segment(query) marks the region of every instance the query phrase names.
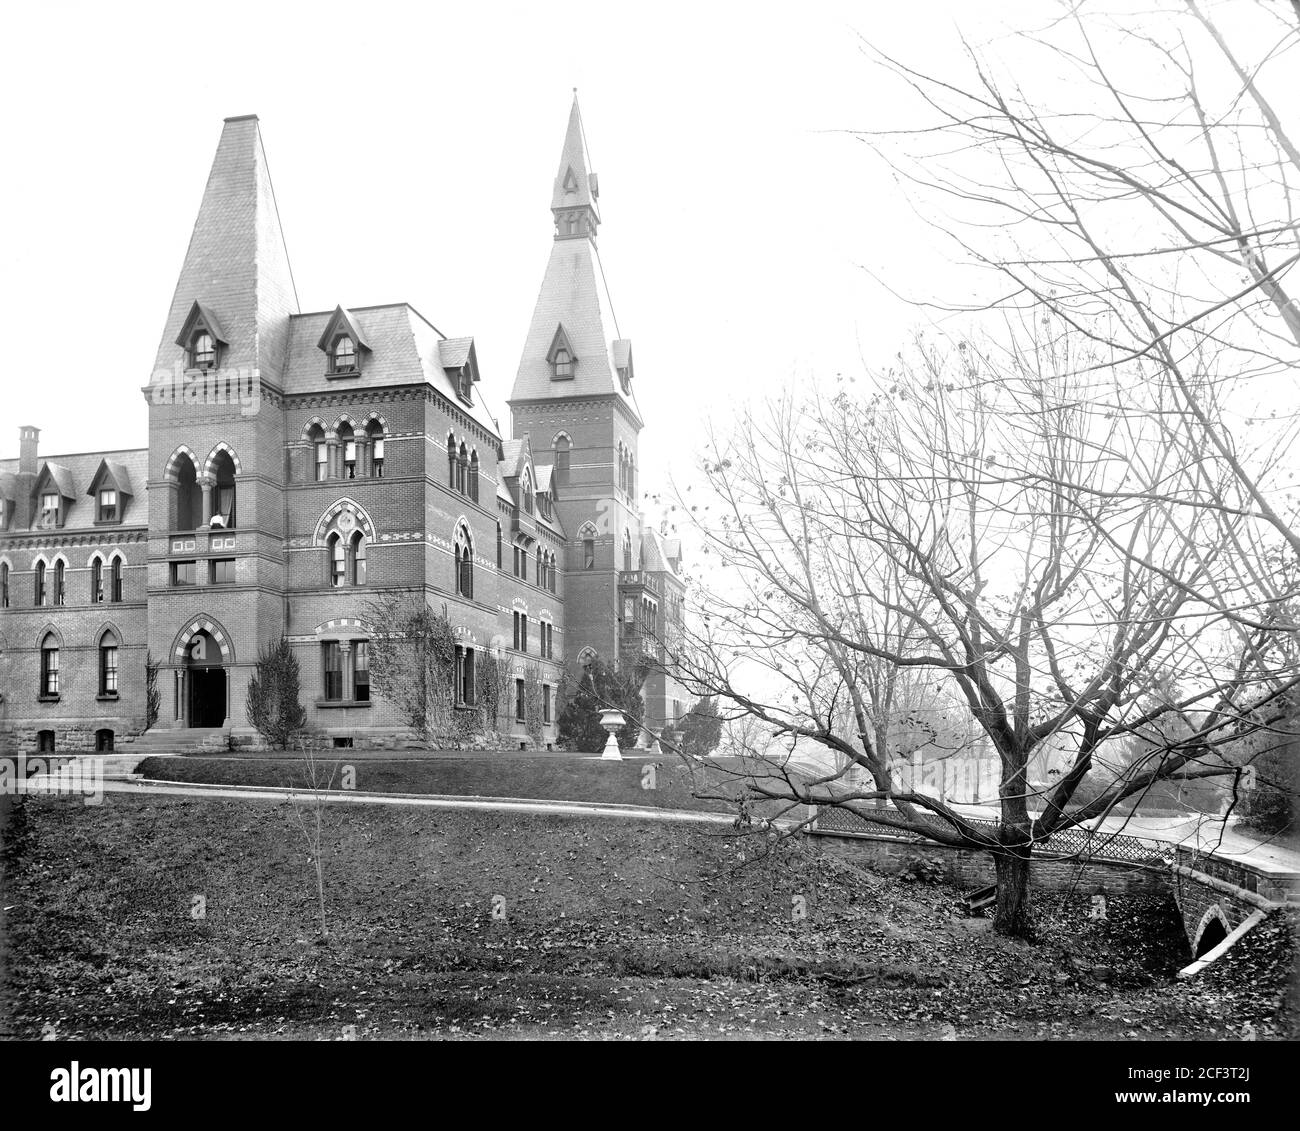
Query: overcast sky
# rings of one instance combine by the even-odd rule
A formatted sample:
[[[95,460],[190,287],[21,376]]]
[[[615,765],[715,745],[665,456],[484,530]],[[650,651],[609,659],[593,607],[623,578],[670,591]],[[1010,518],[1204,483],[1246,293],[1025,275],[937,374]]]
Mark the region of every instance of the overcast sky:
[[[51,3],[16,6],[6,14],[7,61],[0,78],[8,168],[0,189],[6,225],[2,298],[7,327],[0,457],[16,455],[18,424],[39,425],[43,453],[145,445],[148,413],[142,397],[224,116],[258,113],[303,310],[409,301],[448,336],[474,335],[490,403],[503,410],[552,240],[549,202],[573,87],[578,86],[592,163],[601,180],[601,249],[621,330],[636,346],[638,393],[648,428],[642,442],[643,482],[648,489],[697,446],[703,419],[726,411],[739,395],[893,354],[916,315],[889,298],[860,265],[905,284],[924,279],[927,232],[914,221],[868,149],[845,132],[886,121],[894,93],[861,56],[858,34],[929,65],[951,49],[951,4],[835,4],[276,4],[226,2],[223,6]]]

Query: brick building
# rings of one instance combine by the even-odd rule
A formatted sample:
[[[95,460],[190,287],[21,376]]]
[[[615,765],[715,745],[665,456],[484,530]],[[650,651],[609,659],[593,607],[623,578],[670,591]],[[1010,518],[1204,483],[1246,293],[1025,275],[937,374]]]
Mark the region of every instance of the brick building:
[[[243,700],[260,644],[286,635],[299,657],[310,726],[345,742],[375,746],[398,740],[407,720],[379,694],[370,694],[367,609],[378,593],[421,594],[433,609],[446,608],[458,636],[456,695],[468,705],[480,694],[472,674],[485,651],[507,667],[522,700],[524,676],[542,685],[543,745],[555,742],[556,689],[562,663],[598,655],[626,664],[664,647],[681,615],[680,545],[646,526],[636,506],[640,433],[631,348],[610,314],[596,243],[598,184],[589,172],[575,99],[551,200],[555,239],[509,401],[513,438],[503,438],[482,400],[474,339],[447,336],[406,303],[300,312],[256,116],[226,119],[144,398],[149,416],[147,449],[44,456],[36,427],[21,428],[19,457],[0,461],[0,736],[22,750],[103,748],[146,727],[145,653],[160,663],[161,712],[153,730],[224,730],[250,736]],[[675,681],[652,673],[645,686],[647,726],[659,731],[689,706]],[[525,724],[510,711],[501,728],[510,742],[527,741]]]

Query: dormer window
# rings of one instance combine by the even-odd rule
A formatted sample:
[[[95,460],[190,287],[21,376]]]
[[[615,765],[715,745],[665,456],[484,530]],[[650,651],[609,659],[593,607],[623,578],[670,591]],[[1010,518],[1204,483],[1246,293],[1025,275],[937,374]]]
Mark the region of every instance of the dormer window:
[[[356,346],[352,338],[348,334],[338,336],[330,353],[331,373],[349,373],[358,371]]]
[[[631,371],[629,367],[623,367],[618,369],[618,374],[622,390],[625,395],[630,395],[631,387]]]
[[[194,336],[191,343],[190,356],[191,367],[204,370],[215,368],[217,359],[216,344],[212,335],[207,330],[199,330]]]
[[[460,367],[457,377],[457,390],[460,397],[468,403],[472,403],[472,380],[470,371],[468,365]]]
[[[99,492],[98,507],[98,522],[116,522],[118,518],[118,495],[116,489],[104,489]]]
[[[558,324],[546,357],[551,367],[554,380],[572,379],[575,375],[577,359],[571,344],[562,325]]]
[[[41,503],[39,525],[43,527],[56,527],[59,523],[60,502],[61,496],[57,493],[43,493],[41,497]]]
[[[184,352],[187,367],[191,369],[210,370],[218,366],[220,349],[228,342],[214,312],[195,300],[175,340]]]

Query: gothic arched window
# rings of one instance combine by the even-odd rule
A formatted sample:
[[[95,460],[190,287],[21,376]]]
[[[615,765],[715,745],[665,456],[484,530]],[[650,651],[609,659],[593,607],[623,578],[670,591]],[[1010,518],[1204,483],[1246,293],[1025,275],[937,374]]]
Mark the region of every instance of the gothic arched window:
[[[454,543],[456,592],[462,597],[473,599],[472,538],[466,525],[462,523],[458,526]]]

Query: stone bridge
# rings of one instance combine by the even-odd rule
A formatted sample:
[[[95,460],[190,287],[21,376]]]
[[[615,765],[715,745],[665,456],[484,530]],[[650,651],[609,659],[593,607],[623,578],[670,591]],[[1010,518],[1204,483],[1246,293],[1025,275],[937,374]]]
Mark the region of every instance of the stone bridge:
[[[1052,838],[1031,858],[1031,884],[1040,890],[1075,891],[1087,894],[1174,895],[1194,961],[1183,973],[1188,976],[1219,955],[1274,908],[1300,900],[1300,869],[1290,854],[1274,850],[1256,851],[1238,834],[1227,834],[1216,824],[1204,831],[1174,839],[1095,834],[1079,829]],[[957,887],[974,888],[994,883],[992,859],[986,851],[951,847],[865,820],[841,809],[822,808],[809,831],[820,838],[824,850],[853,859],[887,874],[910,873],[944,879]]]
[[[1195,973],[1204,963],[1198,960],[1211,960],[1226,942],[1233,942],[1278,906],[1300,900],[1300,872],[1266,859],[1249,859],[1235,853],[1209,851],[1178,844],[1168,873],[1170,882],[1195,961],[1184,973]]]

